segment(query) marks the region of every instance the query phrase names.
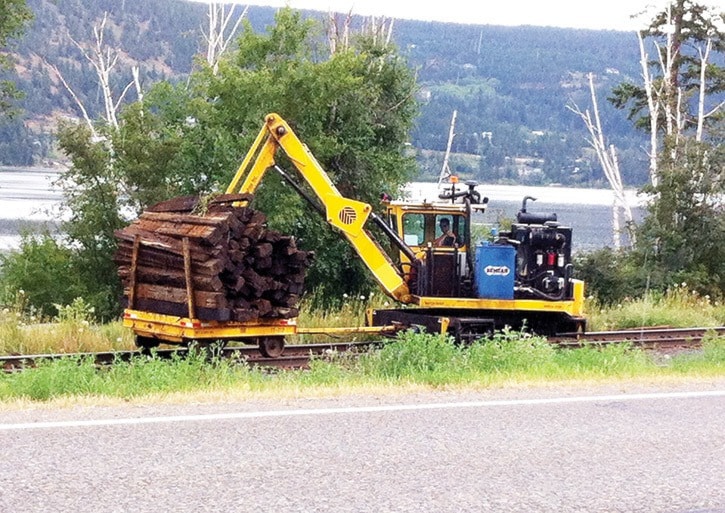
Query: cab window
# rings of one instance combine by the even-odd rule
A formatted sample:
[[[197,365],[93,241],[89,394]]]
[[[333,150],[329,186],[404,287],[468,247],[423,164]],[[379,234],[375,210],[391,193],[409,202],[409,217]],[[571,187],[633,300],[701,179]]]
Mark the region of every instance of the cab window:
[[[460,215],[446,214],[439,214],[435,216],[434,226],[436,239],[442,236],[441,221],[445,219],[456,236],[456,242],[459,244],[463,244],[463,237],[466,232],[466,218]]]
[[[424,243],[425,237],[425,214],[410,213],[403,215],[403,238],[405,243],[409,246],[418,246]]]

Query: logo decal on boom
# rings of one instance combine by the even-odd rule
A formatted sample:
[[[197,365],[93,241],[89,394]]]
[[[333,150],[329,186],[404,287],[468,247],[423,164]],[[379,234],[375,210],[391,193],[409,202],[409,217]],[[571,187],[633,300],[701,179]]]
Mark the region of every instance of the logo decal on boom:
[[[339,216],[340,221],[344,224],[349,225],[355,222],[357,218],[357,215],[355,211],[352,207],[346,206],[340,211]]]

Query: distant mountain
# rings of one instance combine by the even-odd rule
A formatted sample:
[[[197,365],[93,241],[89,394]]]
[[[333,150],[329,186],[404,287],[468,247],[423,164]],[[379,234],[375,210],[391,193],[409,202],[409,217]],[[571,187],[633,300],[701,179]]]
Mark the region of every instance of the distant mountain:
[[[606,105],[606,95],[617,82],[638,77],[639,56],[636,35],[622,32],[535,27],[503,27],[395,20],[393,41],[417,72],[422,113],[410,137],[421,163],[421,177],[437,177],[447,141],[452,113],[457,109],[456,136],[453,141],[451,167],[463,176],[482,180],[536,183],[598,183],[604,178],[585,141],[586,133],[580,119],[565,106],[572,100],[582,107],[589,107],[587,73],[594,72],[608,135],[621,151],[620,160],[627,184],[641,184],[647,177],[642,134],[635,132],[623,113]],[[27,0],[37,17],[17,47],[19,87],[26,92],[24,123],[0,123],[0,164],[26,164],[48,156],[53,146],[50,130],[58,116],[79,116],[75,103],[49,66],[56,66],[94,117],[100,114],[102,106],[94,71],[67,35],[79,41],[93,40],[92,28],[109,12],[108,42],[122,50],[115,87],[119,89],[131,79],[128,63],[139,63],[144,84],[164,79],[185,78],[200,47],[202,26],[206,23],[207,5],[179,0]],[[256,31],[273,23],[275,8],[249,7],[248,18]],[[327,13],[304,12],[308,16],[323,18]]]

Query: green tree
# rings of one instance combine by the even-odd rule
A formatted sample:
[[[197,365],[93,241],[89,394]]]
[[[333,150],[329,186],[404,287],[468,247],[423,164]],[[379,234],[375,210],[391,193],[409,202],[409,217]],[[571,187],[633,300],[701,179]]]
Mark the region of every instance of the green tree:
[[[633,256],[637,262],[650,268],[657,267],[658,271],[652,275],[661,277],[652,284],[664,287],[684,282],[702,293],[717,297],[723,296],[725,289],[725,207],[722,202],[725,195],[725,145],[699,142],[689,137],[676,142],[666,139],[663,149],[663,155],[659,169],[660,179],[657,186],[646,188],[655,198],[648,208],[648,215],[638,231],[638,242]],[[676,146],[677,158],[671,157]]]
[[[101,317],[117,313],[121,293],[112,258],[115,247],[114,232],[150,204],[178,195],[223,192],[263,123],[264,115],[274,110],[288,120],[346,196],[376,204],[381,191],[394,192],[412,177],[415,162],[402,151],[416,110],[413,73],[393,47],[377,44],[371,39],[362,37],[350,48],[330,54],[322,45],[316,23],[289,9],[281,9],[266,34],[257,34],[247,24],[238,42],[238,50],[220,61],[217,73],[202,63],[183,86],[160,82],[146,94],[143,101],[123,109],[117,130],[99,123],[95,137],[86,126],[66,125],[59,132],[60,147],[70,156],[73,165],[62,177],[71,219],[63,224],[63,232],[71,244],[74,264],[87,299]],[[309,287],[326,289],[325,298],[342,298],[343,293],[366,293],[373,281],[346,243],[278,177],[271,174],[263,182],[255,199],[255,207],[267,213],[271,227],[297,235],[305,248],[316,250],[316,263],[307,279]],[[279,164],[291,171],[295,168],[281,158]]]
[[[260,127],[264,115],[272,109],[288,119],[344,195],[376,205],[381,192],[397,192],[398,188],[412,177],[414,162],[403,154],[404,144],[416,111],[413,95],[415,85],[411,70],[391,47],[381,46],[366,38],[360,38],[354,48],[335,53],[324,60],[314,57],[323,51],[315,42],[314,25],[293,11],[283,10],[278,14],[275,27],[267,34],[256,34],[247,27],[240,39],[238,53],[222,63],[216,76],[207,74],[200,76],[205,96],[215,99],[212,108],[213,132],[243,136],[235,144],[239,150],[222,175],[222,184],[227,183],[241,156]],[[259,190],[255,205],[268,214],[272,225],[284,231],[297,234],[307,248],[316,250],[317,262],[308,275],[308,282],[312,288],[326,288],[328,298],[341,298],[343,293],[356,294],[368,291],[371,283],[367,270],[359,262],[351,248],[298,196],[275,177],[270,176]]]
[[[21,34],[24,26],[32,17],[32,13],[27,7],[25,0],[0,0],[0,70],[9,69],[12,65],[12,59],[10,55],[4,51],[8,46],[11,39],[16,37]],[[0,114],[11,114],[12,101],[19,97],[19,93],[12,82],[8,80],[0,80]]]
[[[122,214],[123,182],[118,167],[114,165],[114,157],[109,140],[92,140],[90,129],[86,125],[74,124],[61,127],[59,131],[59,144],[72,158],[73,166],[61,175],[60,184],[64,190],[65,206],[71,217],[60,225],[65,236],[71,242],[73,267],[76,273],[75,277],[82,285],[84,299],[93,306],[100,318],[107,319],[119,312],[120,285],[112,258],[115,247],[114,230],[122,228],[125,224]],[[114,132],[105,128],[109,135]],[[102,129],[98,134],[104,134]]]
[[[719,65],[725,55],[725,34],[720,30],[725,14],[717,13],[691,0],[676,0],[669,3],[665,10],[657,14],[642,34],[640,41],[644,52],[645,41],[652,42],[659,55],[644,68],[645,82],[642,86],[626,83],[617,87],[611,100],[618,108],[629,108],[630,118],[636,125],[650,129],[652,149],[651,184],[644,189],[652,195],[647,217],[638,231],[637,244],[631,257],[636,265],[645,266],[650,269],[648,286],[663,287],[684,281],[703,292],[721,296],[725,287],[725,217],[723,209],[725,154],[719,136],[723,127],[723,117],[718,94],[725,91],[725,68]]]

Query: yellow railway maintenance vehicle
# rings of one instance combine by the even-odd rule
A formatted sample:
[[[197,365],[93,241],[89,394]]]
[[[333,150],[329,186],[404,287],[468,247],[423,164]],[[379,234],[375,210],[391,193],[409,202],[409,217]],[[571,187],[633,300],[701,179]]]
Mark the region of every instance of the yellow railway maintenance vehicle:
[[[367,315],[365,331],[382,332],[392,327],[422,329],[432,333],[448,333],[461,342],[467,342],[508,326],[516,329],[524,327],[539,334],[582,333],[586,325],[584,314],[584,283],[572,277],[571,249],[572,229],[558,224],[555,214],[543,215],[526,212],[526,197],[514,224],[491,243],[473,244],[471,232],[472,214],[485,211],[488,199],[481,197],[474,182],[452,183],[436,199],[415,201],[383,199],[385,214],[377,215],[369,204],[342,196],[318,162],[285,121],[278,114],[268,114],[262,128],[225,193],[254,193],[268,170],[274,169],[301,194],[347,239],[385,293],[399,303],[398,307],[372,310]],[[176,342],[194,339],[218,339],[257,340],[264,354],[281,354],[284,336],[305,332],[346,332],[338,329],[304,330],[292,319],[258,323],[206,322],[126,309],[123,322],[144,339]],[[371,223],[377,225],[396,248],[395,255],[389,256],[366,228]],[[307,188],[277,165],[275,158],[280,149],[289,158]]]

